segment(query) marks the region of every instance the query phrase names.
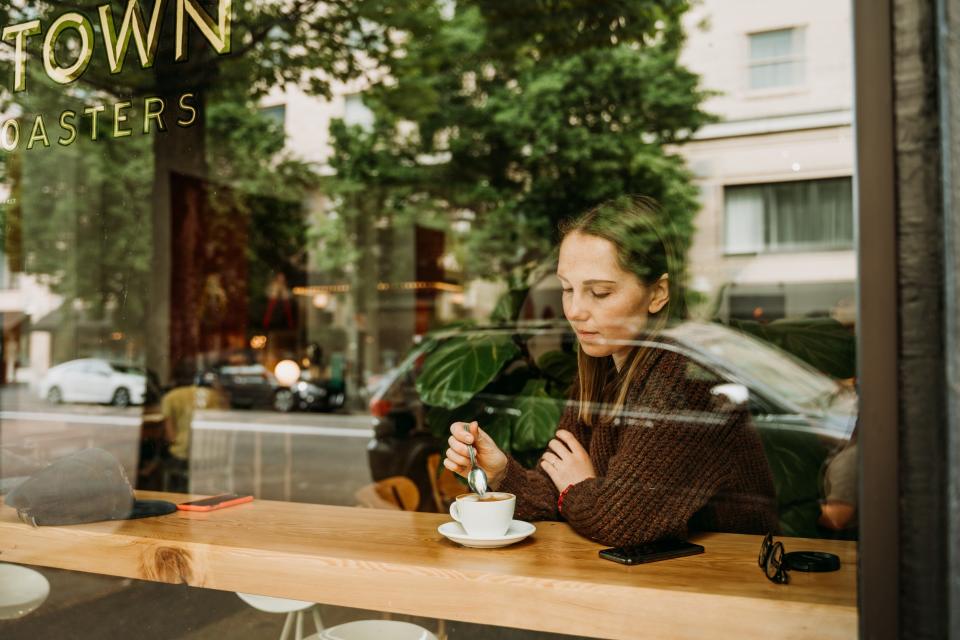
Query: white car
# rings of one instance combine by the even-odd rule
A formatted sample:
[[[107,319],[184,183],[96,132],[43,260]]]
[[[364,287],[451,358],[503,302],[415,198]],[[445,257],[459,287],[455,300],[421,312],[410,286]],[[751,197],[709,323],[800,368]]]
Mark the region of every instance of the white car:
[[[39,396],[55,404],[66,402],[81,402],[110,404],[120,407],[143,403],[146,391],[146,377],[142,370],[132,366],[119,364],[96,358],[86,358],[66,362],[49,369],[41,380],[39,387]]]

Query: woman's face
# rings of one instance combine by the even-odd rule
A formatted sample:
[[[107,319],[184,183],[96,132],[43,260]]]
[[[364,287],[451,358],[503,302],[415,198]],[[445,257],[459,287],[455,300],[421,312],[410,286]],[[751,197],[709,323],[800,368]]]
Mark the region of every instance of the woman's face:
[[[634,345],[630,342],[638,337],[646,326],[648,314],[659,312],[670,298],[667,275],[651,286],[645,286],[636,275],[621,268],[618,263],[614,244],[605,239],[580,232],[572,232],[563,241],[560,247],[557,275],[563,285],[563,309],[566,317],[577,334],[580,345],[584,352],[593,357],[613,356],[618,369]]]

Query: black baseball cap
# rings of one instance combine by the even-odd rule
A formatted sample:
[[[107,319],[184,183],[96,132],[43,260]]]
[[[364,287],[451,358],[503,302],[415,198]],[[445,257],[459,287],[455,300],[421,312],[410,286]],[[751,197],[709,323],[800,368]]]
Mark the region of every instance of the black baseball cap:
[[[6,504],[17,509],[20,519],[35,526],[46,525],[65,525],[110,520],[124,520],[169,514],[177,510],[174,503],[158,500],[137,500],[123,468],[113,455],[99,448],[88,448],[61,458],[31,476],[6,496]]]

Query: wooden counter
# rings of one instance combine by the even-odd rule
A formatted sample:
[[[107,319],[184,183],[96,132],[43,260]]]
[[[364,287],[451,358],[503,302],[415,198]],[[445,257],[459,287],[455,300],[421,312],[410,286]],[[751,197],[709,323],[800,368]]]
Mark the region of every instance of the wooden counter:
[[[157,518],[57,527],[31,527],[20,522],[12,508],[0,506],[0,561],[300,599],[366,609],[603,638],[853,638],[857,636],[856,544],[845,542],[783,538],[787,551],[806,549],[826,550],[840,555],[842,570],[823,574],[792,572],[790,585],[772,585],[756,565],[761,537],[729,534],[705,534],[692,538],[707,550],[701,555],[628,568],[596,557],[601,546],[578,535],[565,523],[538,522],[535,535],[518,544],[500,549],[467,549],[446,540],[435,529],[450,518],[443,515],[264,501],[207,513],[178,512]],[[187,496],[141,492],[139,496],[182,502]]]

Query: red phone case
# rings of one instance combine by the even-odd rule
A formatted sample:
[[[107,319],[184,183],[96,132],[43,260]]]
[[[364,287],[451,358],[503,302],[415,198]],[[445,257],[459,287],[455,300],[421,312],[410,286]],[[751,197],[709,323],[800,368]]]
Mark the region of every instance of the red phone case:
[[[207,512],[253,501],[253,495],[247,495],[221,501],[214,504],[204,505],[192,504],[189,502],[176,505],[179,510]],[[214,496],[212,497],[203,499],[197,502],[209,500],[220,496]]]

